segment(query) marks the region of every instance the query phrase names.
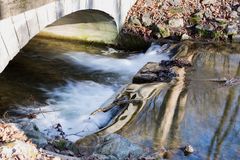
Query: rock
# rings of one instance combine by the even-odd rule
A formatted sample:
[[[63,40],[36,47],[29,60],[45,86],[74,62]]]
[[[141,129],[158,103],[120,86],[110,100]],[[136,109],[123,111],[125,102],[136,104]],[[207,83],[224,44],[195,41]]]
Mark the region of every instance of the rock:
[[[194,16],[199,17],[201,20],[203,17],[204,12],[202,11],[195,13]]]
[[[141,22],[140,21],[136,16],[133,16],[129,18],[129,22],[127,23],[139,26],[141,26]]]
[[[213,17],[213,15],[211,11],[210,10],[206,10],[206,12],[204,14],[205,17],[209,19],[212,19]]]
[[[19,124],[10,124],[2,122],[1,124],[0,122],[0,138],[1,142],[0,149],[0,159],[19,159],[17,160],[33,159],[56,160],[60,160],[60,158],[59,157],[55,157],[51,155],[43,153],[41,148],[38,150],[35,144],[32,143],[23,132],[19,128]],[[29,125],[25,125],[23,126],[27,126]],[[29,124],[31,123],[26,123]]]
[[[194,148],[190,145],[188,145],[184,147],[184,151],[185,155],[188,155],[193,153],[194,152]]]
[[[217,0],[203,0],[200,2],[204,5],[209,4],[213,4],[217,2]]]
[[[177,19],[173,19],[169,20],[169,22],[168,23],[170,27],[174,28],[183,27],[184,26],[184,22],[183,18],[179,18]]]
[[[214,31],[215,28],[214,27],[212,24],[207,24],[203,26],[203,30],[211,32]]]
[[[139,74],[135,75],[132,82],[136,84],[148,83],[157,82],[158,80],[158,76],[156,74],[152,73],[141,73],[143,74]]]
[[[136,158],[140,157],[144,152],[144,150],[139,146],[130,142],[130,141],[123,137],[117,134],[112,134],[105,136],[103,139],[103,144],[102,142],[98,148],[97,147],[96,153],[101,155],[110,156],[115,156],[116,158],[121,160],[126,159],[130,156]]]
[[[152,154],[147,154],[140,157],[139,160],[159,160],[163,157],[158,154],[160,153],[154,153]]]
[[[144,26],[151,26],[152,24],[152,20],[150,16],[150,14],[146,13],[144,14],[143,14],[142,18],[142,22]]]
[[[197,31],[202,30],[203,30],[203,26],[201,25],[196,25],[195,28]]]
[[[0,125],[0,142],[6,142],[4,143],[12,142],[16,140],[19,140],[26,141],[27,139],[26,135],[21,131],[18,128],[15,124],[11,123],[10,124],[4,123],[1,122]]]
[[[231,6],[227,3],[226,6],[226,10],[229,12],[233,11],[232,10]]]
[[[98,154],[94,154],[96,153],[92,154],[92,155],[87,157],[88,160],[119,160],[117,158],[111,155],[109,156]]]
[[[160,38],[165,38],[170,36],[171,35],[170,32],[169,28],[165,26],[159,25],[157,25],[158,33],[159,31],[160,37],[158,38],[162,37]]]
[[[202,19],[196,16],[194,16],[189,19],[191,23],[192,24],[197,25],[195,24],[200,24],[202,20]]]
[[[191,16],[190,19],[189,19],[192,24],[200,24],[200,22],[201,22],[203,18],[204,12],[200,11],[201,12],[198,12]]]
[[[163,155],[163,158],[166,159],[171,159],[172,157],[172,153],[170,151],[166,151]]]
[[[232,37],[232,41],[235,42],[240,42],[240,34],[236,34],[238,35],[233,35]]]
[[[227,20],[222,18],[215,18],[215,21],[219,23],[220,24],[227,24]]]
[[[234,35],[238,33],[238,28],[237,24],[229,24],[226,29],[227,33],[227,35]]]
[[[184,33],[181,37],[181,40],[185,40],[192,39],[189,35]]]
[[[214,26],[211,24],[206,24],[203,26],[204,25],[199,25],[195,26],[196,31],[198,35],[202,38],[214,38],[215,33],[214,29],[215,30]]]
[[[37,148],[33,145],[32,144],[17,140],[14,142],[12,142],[7,144],[0,147],[1,157],[1,158],[6,159],[11,159],[17,155],[21,155],[23,159],[36,159],[36,158],[38,155],[39,154]]]
[[[167,67],[170,68],[168,67],[173,67],[175,66],[180,68],[187,67],[192,67],[192,65],[188,60],[182,59],[174,59],[172,60],[162,60],[160,63],[161,66]]]
[[[34,123],[30,122],[22,122],[18,123],[18,128],[19,128],[24,131],[27,137],[33,140],[31,141],[39,147],[42,148],[46,145],[48,144],[48,143],[47,139],[43,133],[41,133],[37,126]]]
[[[170,82],[173,78],[177,77],[177,74],[170,68],[172,67],[167,67],[161,64],[154,62],[149,62],[135,75],[133,79],[133,83],[138,84],[148,83],[159,82]]]
[[[232,11],[230,15],[230,17],[235,19],[238,18],[238,15],[237,11]]]
[[[145,6],[151,6],[153,3],[153,1],[151,0],[146,0],[145,2]]]
[[[240,13],[240,6],[237,8],[237,12]]]
[[[171,4],[175,6],[178,6],[182,4],[182,0],[171,0],[169,1],[170,3]]]

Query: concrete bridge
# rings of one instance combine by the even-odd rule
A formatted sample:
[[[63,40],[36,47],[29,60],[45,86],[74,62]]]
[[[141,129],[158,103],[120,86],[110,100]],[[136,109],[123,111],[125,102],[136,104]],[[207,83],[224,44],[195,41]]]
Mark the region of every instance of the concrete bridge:
[[[103,11],[113,17],[117,25],[118,29],[120,29],[125,20],[128,12],[136,0],[36,0],[0,0],[0,74],[8,64],[17,54],[29,41],[31,39],[48,25],[52,24],[54,22],[62,17],[81,10],[92,9]]]

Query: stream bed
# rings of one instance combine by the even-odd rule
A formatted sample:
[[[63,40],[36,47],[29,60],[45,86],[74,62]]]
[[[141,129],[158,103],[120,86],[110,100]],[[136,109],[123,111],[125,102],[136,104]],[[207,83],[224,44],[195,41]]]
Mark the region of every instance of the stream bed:
[[[48,134],[48,128],[59,123],[62,127],[68,139],[75,141],[97,131],[96,124],[100,126],[107,118],[100,115],[88,121],[90,114],[113,99],[115,95],[131,81],[133,76],[149,61],[169,60],[169,54],[166,50],[169,45],[153,45],[145,52],[128,53],[104,46],[86,45],[46,39],[36,37],[23,49],[0,76],[0,111],[3,119],[11,115],[21,120],[27,118],[21,116],[32,111],[39,112],[31,121],[35,123],[43,133]],[[236,45],[218,45],[194,44],[186,44],[185,54],[194,55],[192,68],[186,71],[186,77],[174,84],[164,86],[152,85],[153,93],[142,109],[132,116],[128,122],[122,127],[112,133],[118,133],[132,142],[156,151],[163,147],[173,151],[173,159],[240,159],[240,84],[227,85],[214,81],[225,78],[240,78],[240,48]],[[195,151],[192,155],[185,157],[179,149],[189,144],[193,145]]]

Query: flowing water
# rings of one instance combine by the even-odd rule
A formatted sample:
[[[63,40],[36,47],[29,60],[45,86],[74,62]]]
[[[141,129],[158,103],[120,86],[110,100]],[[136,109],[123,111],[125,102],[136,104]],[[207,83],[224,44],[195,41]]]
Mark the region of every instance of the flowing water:
[[[111,100],[126,84],[130,83],[133,76],[141,67],[149,61],[158,61],[169,59],[169,54],[165,52],[167,45],[160,46],[154,45],[145,53],[127,53],[110,48],[90,45],[84,45],[36,38],[29,43],[0,76],[0,108],[3,116],[13,115],[17,118],[21,113],[28,114],[31,110],[40,112],[33,120],[42,131],[48,134],[48,128],[57,123],[61,124],[65,133],[72,136],[67,137],[74,141],[81,137],[92,133],[107,125],[112,118],[111,112],[91,117],[91,113]],[[173,159],[184,159],[184,154],[177,149],[190,143],[196,151],[185,159],[240,159],[240,127],[239,122],[240,88],[239,84],[232,86],[226,86],[212,79],[240,77],[240,49],[235,46],[210,46],[201,45],[191,45],[184,56],[194,55],[193,60],[194,65],[191,69],[182,71],[187,75],[182,79],[178,79],[175,84],[156,84],[145,86],[139,90],[144,94],[152,96],[140,108],[135,108],[137,114],[132,114],[128,121],[124,122],[122,127],[114,131],[110,129],[117,125],[112,123],[106,132],[117,132],[135,143],[152,148],[157,151],[162,147],[173,150],[174,155]],[[126,116],[118,121],[126,119]]]

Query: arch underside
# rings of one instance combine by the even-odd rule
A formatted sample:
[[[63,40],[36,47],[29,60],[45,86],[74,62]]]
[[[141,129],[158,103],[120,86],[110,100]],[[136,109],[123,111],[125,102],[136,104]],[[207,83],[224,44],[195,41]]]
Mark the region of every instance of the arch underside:
[[[99,10],[88,9],[86,10],[81,10],[70,14],[61,18],[52,24],[42,30],[38,35],[38,36],[46,38],[51,38],[70,41],[68,40],[78,41],[91,42],[109,44],[114,44],[118,34],[117,24],[112,16],[104,12]]]

